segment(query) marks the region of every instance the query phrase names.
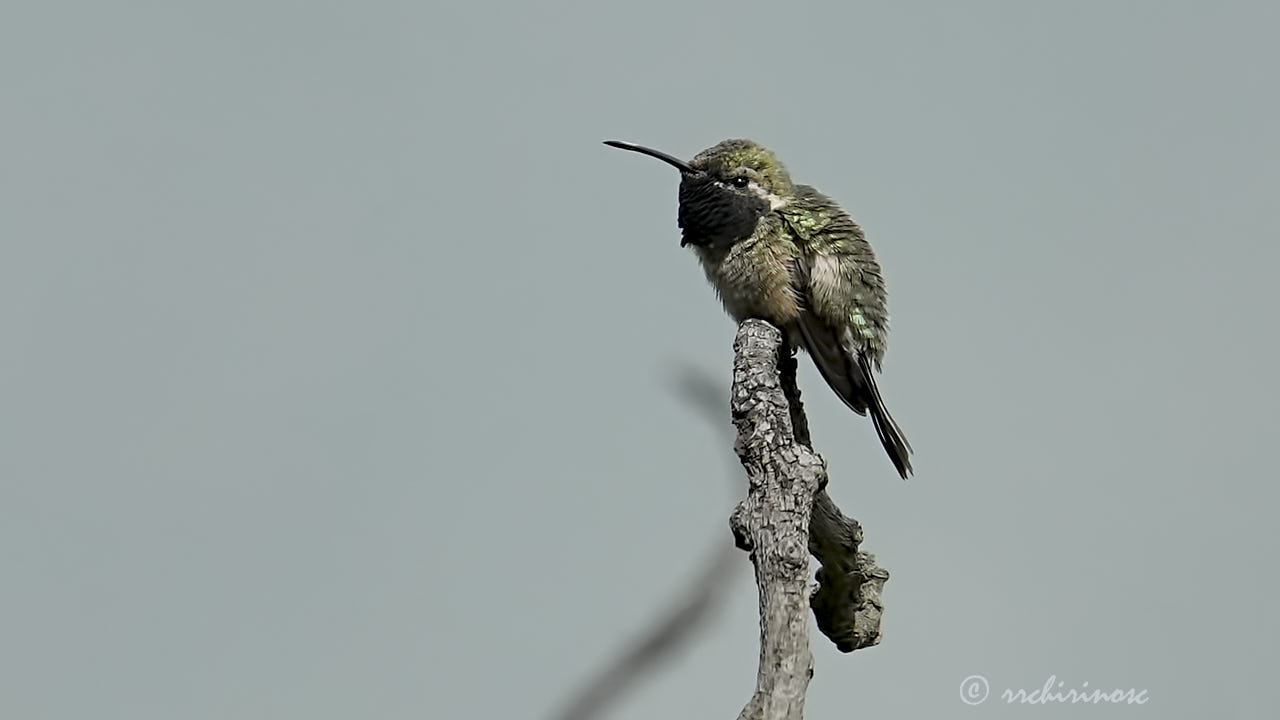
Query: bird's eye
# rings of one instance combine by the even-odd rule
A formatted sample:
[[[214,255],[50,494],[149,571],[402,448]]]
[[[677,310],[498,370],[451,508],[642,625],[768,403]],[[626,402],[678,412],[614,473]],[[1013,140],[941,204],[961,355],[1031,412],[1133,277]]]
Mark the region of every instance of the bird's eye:
[[[739,188],[746,188],[750,181],[747,176],[737,176],[731,179],[732,185]]]

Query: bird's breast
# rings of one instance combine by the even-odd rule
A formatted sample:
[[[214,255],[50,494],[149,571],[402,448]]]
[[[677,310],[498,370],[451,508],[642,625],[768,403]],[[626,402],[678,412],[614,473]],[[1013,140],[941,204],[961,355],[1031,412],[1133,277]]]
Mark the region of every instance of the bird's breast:
[[[764,219],[750,237],[727,248],[698,248],[698,254],[706,276],[718,293],[727,312],[738,322],[748,318],[760,318],[784,328],[798,320],[801,305],[793,287],[792,278],[797,250],[795,243],[783,232],[780,224]]]

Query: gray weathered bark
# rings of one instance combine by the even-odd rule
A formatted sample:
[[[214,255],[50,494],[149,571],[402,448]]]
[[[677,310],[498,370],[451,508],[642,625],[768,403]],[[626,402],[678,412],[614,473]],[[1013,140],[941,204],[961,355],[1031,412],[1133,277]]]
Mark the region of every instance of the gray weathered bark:
[[[881,592],[889,573],[876,565],[873,556],[859,550],[863,532],[857,522],[843,515],[824,490],[827,481],[825,461],[813,451],[795,377],[795,360],[777,328],[756,319],[742,322],[736,339],[731,411],[738,435],[736,449],[750,479],[747,498],[734,511],[731,523],[737,545],[751,554],[760,594],[761,649],[756,691],[740,715],[740,720],[800,720],[812,668],[807,612],[812,607],[820,630],[844,652],[877,644],[880,640]],[[818,589],[809,595],[808,554],[815,554],[822,566],[817,575]]]

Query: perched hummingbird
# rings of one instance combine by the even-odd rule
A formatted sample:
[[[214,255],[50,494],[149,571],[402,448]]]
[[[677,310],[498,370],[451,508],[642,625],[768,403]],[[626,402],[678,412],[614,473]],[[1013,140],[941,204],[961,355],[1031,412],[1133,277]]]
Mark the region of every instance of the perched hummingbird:
[[[678,224],[682,231],[681,246],[692,246],[727,312],[738,322],[750,318],[764,319],[782,329],[789,344],[806,348],[827,383],[849,408],[860,415],[870,414],[881,443],[904,480],[911,474],[910,446],[883,403],[872,369],[880,371],[889,327],[885,286],[877,260],[860,227],[835,202],[812,187],[794,182],[772,151],[750,140],[730,139],[703,151],[687,163],[663,152],[627,142],[606,141],[605,145],[646,154],[680,170]]]

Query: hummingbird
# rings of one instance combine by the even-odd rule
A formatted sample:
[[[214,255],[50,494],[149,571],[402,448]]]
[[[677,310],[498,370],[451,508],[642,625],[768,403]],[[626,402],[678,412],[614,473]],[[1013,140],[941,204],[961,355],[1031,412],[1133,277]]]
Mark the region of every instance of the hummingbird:
[[[804,347],[830,388],[854,413],[870,416],[880,441],[902,479],[909,477],[911,447],[885,406],[874,375],[881,370],[889,326],[886,288],[878,261],[860,226],[834,201],[811,186],[795,183],[774,152],[749,139],[727,139],[705,150],[686,162],[664,152],[629,142],[606,140],[606,145],[651,156],[680,170],[678,217],[682,247],[692,247],[727,313],[738,322],[755,317],[781,328],[790,348]]]

